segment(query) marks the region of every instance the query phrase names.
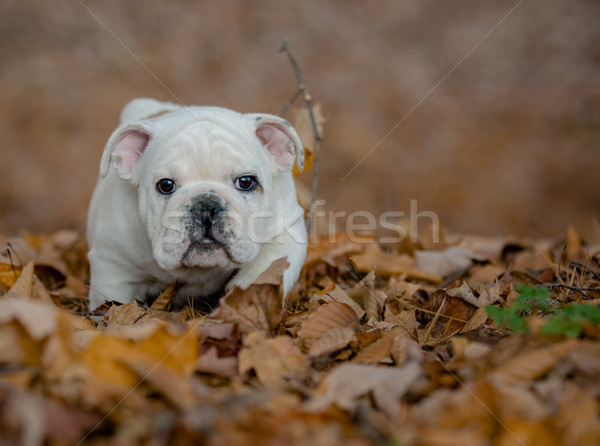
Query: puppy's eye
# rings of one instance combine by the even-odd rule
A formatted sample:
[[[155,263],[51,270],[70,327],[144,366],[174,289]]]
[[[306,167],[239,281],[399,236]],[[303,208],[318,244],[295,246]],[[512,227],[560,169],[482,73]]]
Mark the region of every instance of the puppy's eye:
[[[157,191],[161,194],[167,195],[170,194],[174,192],[176,188],[176,186],[175,182],[171,179],[167,178],[163,178],[157,182],[156,187]]]
[[[244,176],[237,178],[235,182],[235,187],[240,190],[243,191],[252,191],[257,187],[258,183],[258,181],[256,177],[252,176]]]

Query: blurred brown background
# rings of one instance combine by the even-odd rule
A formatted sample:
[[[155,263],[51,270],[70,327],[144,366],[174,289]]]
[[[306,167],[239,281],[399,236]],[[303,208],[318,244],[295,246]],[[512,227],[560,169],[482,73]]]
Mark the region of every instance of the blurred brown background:
[[[600,205],[600,3],[596,0],[525,0],[499,24],[518,2],[501,0],[446,2],[428,0],[330,1],[253,1],[69,0],[4,0],[0,1],[0,135],[2,142],[0,165],[0,233],[23,231],[47,232],[60,228],[83,229],[87,204],[95,183],[102,147],[116,125],[122,105],[137,95],[190,104],[218,105],[249,112],[260,111],[278,113],[297,87],[286,56],[276,53],[284,38],[288,38],[313,96],[322,103],[328,119],[323,145],[320,195],[333,210],[408,210],[410,199],[417,199],[419,210],[435,210],[449,230],[474,233],[550,235],[560,233],[571,222],[583,233],[597,236]],[[402,122],[352,174],[340,181],[398,122]],[[463,63],[451,71],[471,51]]]

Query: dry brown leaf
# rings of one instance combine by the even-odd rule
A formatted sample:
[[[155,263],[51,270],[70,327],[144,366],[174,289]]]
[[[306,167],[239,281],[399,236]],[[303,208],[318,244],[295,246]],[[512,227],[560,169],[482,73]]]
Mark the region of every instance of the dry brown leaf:
[[[21,266],[15,266],[9,263],[0,263],[0,291],[8,291],[12,287],[13,287],[21,273]]]
[[[463,280],[460,286],[446,290],[447,294],[452,297],[457,297],[462,299],[468,303],[478,308],[482,306],[471,290],[466,281]]]
[[[392,343],[390,347],[390,353],[396,365],[400,366],[408,362],[413,362],[421,364],[423,361],[423,352],[418,342],[411,338],[405,335],[399,334],[392,339]]]
[[[189,376],[179,374],[167,367],[163,367],[160,362],[157,362],[151,358],[143,359],[139,357],[122,357],[121,360],[123,364],[134,372],[139,383],[144,382],[150,387],[164,396],[168,402],[176,408],[182,410],[190,408],[198,401],[198,396],[193,381],[189,380]]]
[[[182,285],[179,283],[175,283],[166,288],[152,304],[150,308],[155,311],[160,312],[166,311],[169,304],[173,301]]]
[[[32,299],[41,301],[49,304],[53,302],[51,297],[47,290],[39,279],[34,275],[32,286]]]
[[[469,282],[474,285],[479,284],[490,284],[495,282],[506,270],[505,266],[497,264],[490,263],[483,265],[477,265],[473,266],[469,272]]]
[[[354,310],[360,320],[365,313],[365,310],[352,298],[343,290],[339,286],[332,282],[333,288],[320,297],[322,301],[329,302],[338,302],[346,304],[350,306]]]
[[[129,327],[148,322],[152,320],[148,316],[148,312],[135,301],[130,303],[122,305],[114,305],[110,307],[102,319],[98,324],[98,329],[108,329],[113,331],[117,331],[122,327]]]
[[[408,333],[412,334],[421,324],[416,320],[416,310],[407,310],[401,311],[399,314],[395,315],[387,305],[384,312],[384,321],[387,323],[404,328]]]
[[[327,410],[331,405],[335,405],[344,410],[354,411],[359,403],[358,399],[372,392],[375,403],[386,413],[391,416],[396,415],[400,404],[400,399],[409,389],[412,383],[420,377],[423,372],[421,365],[415,362],[409,362],[401,367],[391,367],[346,363],[337,367],[327,374],[320,386],[315,397],[306,404],[307,410],[319,412]]]
[[[466,249],[455,246],[451,246],[443,251],[415,251],[415,263],[417,268],[433,275],[445,277],[466,269],[472,265],[474,260],[483,260],[483,258]]]
[[[238,357],[219,357],[217,347],[211,346],[207,351],[199,356],[196,362],[196,371],[202,373],[212,374],[225,377],[233,377],[238,375]]]
[[[330,330],[314,342],[308,351],[308,356],[316,357],[333,353],[345,347],[356,339],[354,329],[349,327],[338,327]]]
[[[238,354],[242,346],[242,342],[234,324],[212,324],[210,325],[199,325],[195,328],[201,340],[200,353],[196,365],[196,369],[198,372],[227,377],[232,377],[238,375]]]
[[[239,371],[243,374],[253,369],[258,379],[264,386],[272,387],[280,386],[288,380],[302,378],[306,373],[310,362],[304,354],[296,347],[292,338],[287,336],[281,336],[269,339],[259,332],[249,334],[239,355]]]
[[[13,286],[11,287],[6,296],[6,297],[11,298],[25,298],[30,299],[32,296],[33,277],[34,271],[34,266],[33,262],[29,262],[22,270],[20,275]]]
[[[304,108],[292,108],[293,115],[292,122],[302,142],[305,152],[304,170],[307,170],[311,168],[314,162],[315,153],[314,152],[315,138],[313,125],[308,108],[302,107]],[[326,120],[322,113],[322,107],[320,103],[315,103],[313,106],[313,114],[318,131],[321,136],[323,136],[323,130]],[[295,165],[293,171],[294,177],[300,173]]]
[[[477,300],[482,308],[486,306],[502,300],[501,295],[505,290],[506,286],[502,282],[498,281],[494,285],[490,286],[485,286],[481,285],[475,289],[479,292],[479,296]]]
[[[488,316],[485,307],[477,309],[471,318],[464,326],[461,330],[462,333],[473,330],[477,328],[486,323]]]
[[[565,356],[577,347],[578,342],[574,340],[568,340],[540,349],[521,353],[502,364],[493,372],[489,375],[489,379],[492,384],[498,388],[504,388],[508,386],[515,386],[535,379],[545,373],[551,368],[555,366]]]
[[[93,338],[82,352],[82,359],[93,373],[97,381],[105,382],[111,385],[122,386],[129,388],[135,385],[139,380],[137,376],[125,363],[135,362],[150,363],[157,367],[164,367],[168,368],[177,375],[189,376],[195,369],[198,350],[198,340],[195,335],[196,331],[192,328],[179,333],[173,333],[164,325],[142,327],[130,332],[143,334],[143,339],[134,341],[122,330],[118,336],[105,334],[99,335]]]
[[[36,341],[41,340],[50,335],[56,332],[58,326],[57,321],[57,313],[56,308],[52,305],[31,300],[16,299],[12,300],[0,300],[0,324],[6,324],[13,320],[18,321],[23,327],[28,335]]]
[[[235,286],[222,300],[212,317],[228,322],[236,323],[242,332],[247,333],[257,330],[269,333],[274,333],[281,322],[284,314],[283,301],[282,281],[283,273],[289,264],[284,257],[273,262],[269,268],[251,285],[245,290]]]
[[[297,334],[305,346],[309,348],[315,341],[323,336],[333,328],[342,328],[346,327],[353,328],[358,324],[358,317],[352,308],[345,304],[337,302],[331,302],[320,307],[313,313],[308,316],[303,322],[301,327]]]
[[[381,320],[381,314],[388,296],[381,290],[368,288],[364,286],[359,286],[349,292],[352,298],[360,302],[361,302],[367,316],[367,320],[373,322]]]
[[[376,244],[369,244],[363,253],[352,256],[352,260],[360,272],[368,273],[374,269],[378,275],[404,275],[408,278],[423,280],[436,283],[441,281],[442,277],[434,274],[428,273],[417,268],[412,257],[404,254],[396,255],[391,254],[381,251]]]
[[[393,329],[388,333],[387,333],[381,338],[363,349],[353,358],[353,362],[365,364],[374,364],[386,361],[387,360],[391,360],[391,346],[395,337],[401,335],[404,330],[398,327]]]
[[[577,260],[582,258],[582,251],[583,247],[582,245],[582,241],[579,235],[576,231],[573,225],[568,225],[567,229],[566,242],[566,252],[567,260],[570,261]]]

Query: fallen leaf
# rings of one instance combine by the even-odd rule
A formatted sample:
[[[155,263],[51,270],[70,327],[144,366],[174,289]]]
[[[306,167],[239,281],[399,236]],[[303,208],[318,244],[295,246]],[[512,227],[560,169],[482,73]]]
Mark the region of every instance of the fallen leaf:
[[[502,364],[493,372],[489,375],[489,379],[492,384],[498,388],[503,388],[509,386],[515,386],[529,381],[535,379],[545,373],[552,367],[556,365],[565,356],[571,352],[578,344],[576,340],[568,340],[534,351],[521,353]]]
[[[333,404],[344,410],[353,411],[357,408],[360,398],[372,392],[375,403],[386,413],[391,416],[397,415],[401,397],[409,390],[410,386],[423,372],[421,366],[415,362],[409,362],[401,367],[391,367],[346,363],[337,367],[327,374],[320,386],[314,398],[304,406],[310,411],[319,412],[326,410]]]
[[[93,373],[97,380],[131,389],[140,379],[128,365],[136,361],[145,364],[151,364],[156,367],[165,367],[179,375],[188,376],[195,370],[198,348],[198,341],[193,328],[173,334],[165,325],[160,324],[153,326],[143,326],[127,332],[123,330],[116,335],[103,334],[93,338],[82,352],[82,359]],[[140,339],[132,339],[132,337],[140,336]]]
[[[485,308],[483,307],[477,309],[469,321],[465,324],[461,330],[462,333],[470,331],[475,329],[486,323],[488,319],[488,316]]]
[[[401,328],[395,328],[378,340],[364,348],[353,358],[352,362],[367,364],[376,364],[387,360],[391,360],[391,347],[395,337],[402,335],[403,331]]]
[[[313,124],[308,107],[292,108],[293,117],[292,120],[293,125],[303,144],[305,152],[304,170],[310,169],[314,163],[315,153],[315,136]],[[314,103],[312,110],[314,118],[314,122],[321,137],[323,136],[323,131],[326,120],[323,116],[322,111],[322,107],[320,103]],[[294,176],[301,174],[295,165],[293,171]]]
[[[211,346],[207,351],[199,356],[196,362],[196,371],[202,373],[212,374],[225,377],[233,377],[238,375],[238,357],[219,357],[217,347]]]
[[[482,306],[477,298],[473,293],[471,289],[468,285],[466,281],[462,280],[460,286],[454,288],[450,288],[446,290],[447,294],[452,297],[458,297],[462,299],[466,302],[476,307],[480,308]]]
[[[98,329],[108,329],[114,331],[118,331],[120,327],[129,327],[145,323],[151,320],[148,316],[147,310],[140,306],[136,301],[127,304],[111,306],[98,324]]]
[[[406,330],[407,333],[412,333],[421,325],[416,319],[416,310],[404,310],[397,314],[392,313],[394,312],[387,305],[384,314],[384,321],[395,326],[401,327]]]
[[[33,275],[34,271],[34,264],[30,261],[22,270],[20,275],[13,286],[11,287],[6,296],[8,298],[25,298],[30,299],[32,296]]]
[[[216,311],[212,314],[213,318],[229,322],[236,323],[242,332],[247,333],[257,330],[269,333],[274,333],[280,324],[284,315],[282,283],[283,272],[290,265],[284,258],[274,261],[268,269],[246,290],[235,287],[222,299]]]
[[[315,357],[331,354],[345,347],[355,339],[355,331],[353,328],[345,327],[337,327],[330,330],[312,343],[308,351],[308,356]]]
[[[198,402],[198,395],[196,394],[194,385],[187,375],[181,375],[172,370],[168,367],[161,366],[161,363],[149,358],[145,361],[139,357],[122,357],[121,360],[123,364],[134,372],[138,380],[138,383],[144,382],[154,390],[162,394],[171,405],[178,409],[183,410],[190,408]]]
[[[302,322],[301,327],[297,334],[304,345],[308,348],[316,341],[322,337],[332,329],[337,328],[354,328],[358,323],[358,317],[352,308],[345,304],[337,302],[332,302],[321,306],[306,319]]]
[[[324,302],[337,302],[346,304],[350,306],[355,312],[358,318],[362,318],[366,311],[353,299],[343,290],[337,285],[333,284],[333,288],[325,293],[321,298]]]
[[[438,275],[423,271],[416,267],[413,258],[407,255],[394,255],[381,251],[376,244],[369,244],[363,253],[357,254],[351,257],[352,261],[356,266],[360,272],[368,273],[373,270],[382,275],[404,275],[408,278],[413,279],[423,280],[436,283],[441,282],[442,277]]]
[[[13,265],[9,263],[0,263],[0,291],[8,291],[12,287],[13,287],[21,273],[21,267]]]
[[[485,260],[480,256],[461,247],[451,246],[443,251],[425,251],[421,250],[415,251],[415,264],[417,268],[432,275],[437,276],[445,277],[466,269],[472,265],[474,260]]]
[[[265,386],[272,387],[281,385],[290,379],[300,379],[306,374],[310,362],[302,352],[296,347],[292,338],[287,336],[281,336],[269,339],[259,332],[249,334],[239,355],[239,372],[243,374],[253,369],[259,381]]]

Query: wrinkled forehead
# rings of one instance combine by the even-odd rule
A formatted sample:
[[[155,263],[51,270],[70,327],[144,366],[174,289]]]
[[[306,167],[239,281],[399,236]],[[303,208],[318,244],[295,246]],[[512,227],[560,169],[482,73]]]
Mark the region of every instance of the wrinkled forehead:
[[[248,145],[252,135],[239,126],[231,125],[225,125],[208,120],[199,120],[176,127],[165,135],[165,140],[161,143],[171,146],[175,145],[201,148],[208,146],[228,147],[233,149],[241,146]]]
[[[186,180],[199,177],[216,179],[221,176],[226,176],[233,171],[244,170],[241,168],[258,169],[259,164],[265,164],[266,151],[261,150],[260,143],[257,138],[252,138],[253,134],[232,126],[225,126],[209,121],[195,121],[175,128],[171,128],[168,134],[164,133],[153,141],[155,162],[149,164],[176,169],[179,176]]]

